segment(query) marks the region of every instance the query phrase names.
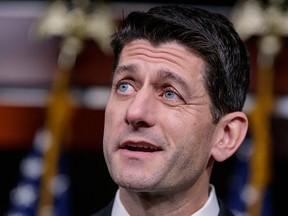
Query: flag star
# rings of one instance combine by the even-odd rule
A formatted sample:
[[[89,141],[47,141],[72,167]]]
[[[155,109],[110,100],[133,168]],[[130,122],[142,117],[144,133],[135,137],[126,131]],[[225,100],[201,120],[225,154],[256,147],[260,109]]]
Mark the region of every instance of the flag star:
[[[26,159],[21,163],[21,171],[25,177],[36,180],[40,177],[43,172],[43,162],[41,158],[37,157],[30,157]]]
[[[28,184],[24,184],[19,186],[14,190],[12,192],[12,199],[15,204],[19,206],[22,206],[27,208],[33,204],[36,201],[37,197],[36,189],[32,186]]]
[[[60,174],[56,176],[52,179],[51,186],[52,193],[57,196],[57,195],[59,196],[67,191],[69,187],[69,180],[66,175],[62,174]]]

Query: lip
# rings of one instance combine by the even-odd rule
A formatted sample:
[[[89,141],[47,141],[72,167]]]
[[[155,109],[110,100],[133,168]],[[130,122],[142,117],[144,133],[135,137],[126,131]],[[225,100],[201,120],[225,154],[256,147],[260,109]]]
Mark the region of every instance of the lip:
[[[159,152],[163,150],[162,148],[155,145],[149,142],[141,140],[128,140],[119,145],[119,150],[122,150],[128,153],[130,152],[132,154],[151,154]]]

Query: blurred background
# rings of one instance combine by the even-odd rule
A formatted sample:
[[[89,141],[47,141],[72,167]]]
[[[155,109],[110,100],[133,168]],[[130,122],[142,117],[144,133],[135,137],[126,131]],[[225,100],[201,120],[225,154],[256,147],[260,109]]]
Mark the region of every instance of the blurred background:
[[[189,4],[222,14],[229,18],[246,44],[251,56],[251,83],[247,100],[244,109],[250,120],[249,132],[244,143],[232,158],[221,164],[216,164],[211,181],[216,185],[218,194],[236,215],[281,215],[286,212],[284,196],[288,193],[288,76],[288,48],[287,39],[288,29],[287,2],[283,0],[211,1],[206,0],[192,1],[122,1],[118,0],[110,1],[99,0],[91,1],[80,0],[70,1],[8,1],[0,0],[0,178],[0,215],[65,215],[78,216],[89,215],[103,207],[111,200],[117,188],[108,174],[102,153],[102,143],[104,110],[108,95],[113,58],[109,45],[109,37],[126,14],[133,10],[145,10],[158,4]]]

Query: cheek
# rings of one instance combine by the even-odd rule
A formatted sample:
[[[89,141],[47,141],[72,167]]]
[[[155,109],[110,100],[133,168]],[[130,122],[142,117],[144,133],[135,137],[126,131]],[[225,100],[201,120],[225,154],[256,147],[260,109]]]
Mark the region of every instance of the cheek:
[[[104,126],[103,144],[104,150],[110,145],[112,140],[111,140],[114,136],[113,132],[115,131],[114,128],[115,122],[115,118],[119,117],[118,116],[118,113],[115,113],[114,109],[113,111],[113,105],[112,107],[110,102],[110,104],[108,103],[106,107],[105,113]]]
[[[112,101],[109,101],[107,105],[105,110],[104,129],[103,142],[104,148],[107,148],[107,146],[115,146],[116,142],[119,137],[120,130],[121,132],[125,126],[125,108],[124,106],[120,104],[120,105]]]
[[[113,117],[112,113],[108,107],[107,107],[105,111],[104,122],[104,140],[107,139],[109,133],[111,132],[110,128],[111,126],[109,125],[113,123],[111,121],[112,119],[112,115]]]
[[[166,130],[166,134],[170,142],[177,151],[181,152],[187,156],[191,155],[191,157],[199,157],[203,156],[209,158],[211,149],[211,139],[213,131],[213,127],[211,122],[198,120],[197,122],[191,118],[180,118],[176,116],[172,117],[166,117],[166,125],[164,130]]]
[[[124,117],[123,115],[124,109],[116,103],[110,100],[110,102],[108,102],[105,111],[105,120],[104,129],[107,131],[111,132],[114,130],[111,130],[112,128],[116,126],[117,123],[121,118],[123,121]]]
[[[112,107],[110,102],[110,104],[108,103],[105,110],[104,128],[103,141],[103,151],[106,162],[109,171],[110,173],[111,165],[111,153],[113,150],[113,146],[115,146],[115,142],[116,142],[115,138],[116,134],[114,134],[116,130],[113,128],[117,127],[115,125],[115,118],[119,117],[118,116],[118,113],[115,113],[114,109],[113,111],[113,105]]]

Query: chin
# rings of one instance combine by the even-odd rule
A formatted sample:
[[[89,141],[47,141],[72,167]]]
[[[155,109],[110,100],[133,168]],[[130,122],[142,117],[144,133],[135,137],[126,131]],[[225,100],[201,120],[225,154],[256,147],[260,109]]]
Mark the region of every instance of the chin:
[[[129,179],[129,181],[122,180],[120,181],[116,180],[115,182],[121,187],[129,191],[136,192],[151,192],[155,190],[155,184],[145,182],[142,180],[134,180]]]

